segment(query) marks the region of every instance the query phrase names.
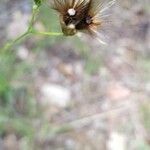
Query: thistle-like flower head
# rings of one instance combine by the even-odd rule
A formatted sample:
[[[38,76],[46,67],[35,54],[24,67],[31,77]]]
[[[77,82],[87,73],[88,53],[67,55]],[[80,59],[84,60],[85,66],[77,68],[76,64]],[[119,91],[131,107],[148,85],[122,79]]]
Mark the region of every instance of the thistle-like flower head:
[[[103,14],[103,13],[115,3],[115,0],[113,0],[104,4],[102,3],[98,0],[53,0],[53,9],[55,9],[58,13],[59,11],[60,18],[60,22],[62,30],[62,33],[63,31],[64,35],[69,36],[75,35],[78,31],[90,33],[88,34],[92,35],[98,32],[96,31],[101,28],[105,22],[105,20]]]

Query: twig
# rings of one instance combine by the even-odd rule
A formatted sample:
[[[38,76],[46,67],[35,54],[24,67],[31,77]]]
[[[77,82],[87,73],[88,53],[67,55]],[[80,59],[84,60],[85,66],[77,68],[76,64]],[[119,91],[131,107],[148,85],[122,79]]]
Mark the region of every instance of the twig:
[[[65,123],[59,126],[55,126],[52,131],[52,133],[51,131],[52,136],[58,136],[56,135],[61,134],[72,131],[78,128],[82,128],[88,124],[94,121],[94,120],[98,120],[103,119],[107,117],[111,114],[116,114],[121,113],[121,112],[129,109],[129,106],[127,105],[123,106],[121,106],[107,111],[95,114],[90,116],[84,117],[80,119],[75,120],[71,122]]]
[[[86,117],[73,121],[69,123],[70,125],[71,126],[77,128],[79,127],[80,128],[95,120],[100,119],[104,119],[104,118],[109,116],[111,114],[118,113],[128,109],[128,106],[121,106],[123,107],[114,108],[114,109],[99,113],[95,114],[91,116]]]

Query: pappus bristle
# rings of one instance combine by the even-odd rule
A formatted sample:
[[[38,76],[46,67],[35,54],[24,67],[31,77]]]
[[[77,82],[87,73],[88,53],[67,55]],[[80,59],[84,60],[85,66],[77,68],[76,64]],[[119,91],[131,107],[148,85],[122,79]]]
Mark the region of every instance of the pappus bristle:
[[[91,35],[97,35],[99,29],[100,29],[105,25],[107,16],[106,13],[104,16],[104,12],[108,10],[115,2],[115,0],[113,0],[109,2],[104,4],[98,1],[94,0],[53,0],[53,8],[57,11],[59,12],[60,18],[61,27],[64,34],[68,36],[76,34],[78,31],[81,32],[85,32],[90,34]]]

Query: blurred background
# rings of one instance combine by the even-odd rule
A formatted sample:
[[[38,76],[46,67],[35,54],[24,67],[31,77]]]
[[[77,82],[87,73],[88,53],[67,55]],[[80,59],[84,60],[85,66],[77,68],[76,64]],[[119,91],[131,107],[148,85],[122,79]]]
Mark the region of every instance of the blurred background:
[[[92,40],[85,36],[81,38],[77,37],[51,36],[31,35],[17,43],[10,51],[3,52],[2,48],[8,41],[16,38],[27,29],[29,20],[31,16],[33,2],[29,0],[1,0],[0,3],[0,101],[0,150],[150,150],[150,20],[150,0],[117,0],[116,4],[113,8],[111,12],[115,18],[110,29],[106,31],[109,38],[108,45],[104,46],[100,44],[94,39]],[[52,31],[61,32],[58,16],[55,11],[52,11],[47,3],[50,2],[45,2],[41,7],[34,26],[41,31]]]

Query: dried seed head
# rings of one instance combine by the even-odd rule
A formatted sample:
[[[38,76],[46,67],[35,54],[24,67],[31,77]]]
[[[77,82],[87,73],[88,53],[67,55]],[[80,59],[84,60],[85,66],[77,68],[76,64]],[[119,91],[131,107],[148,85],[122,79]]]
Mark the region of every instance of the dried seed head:
[[[104,12],[114,4],[115,0],[113,0],[106,4],[107,5],[100,4],[100,2],[95,0],[53,0],[54,3],[53,6],[54,9],[59,12],[60,16],[60,21],[62,30],[64,34],[65,35],[70,36],[68,35],[73,35],[77,33],[77,31],[85,31],[92,35],[96,33],[95,30],[97,31],[100,27],[101,28],[105,21],[103,18],[103,12]]]

